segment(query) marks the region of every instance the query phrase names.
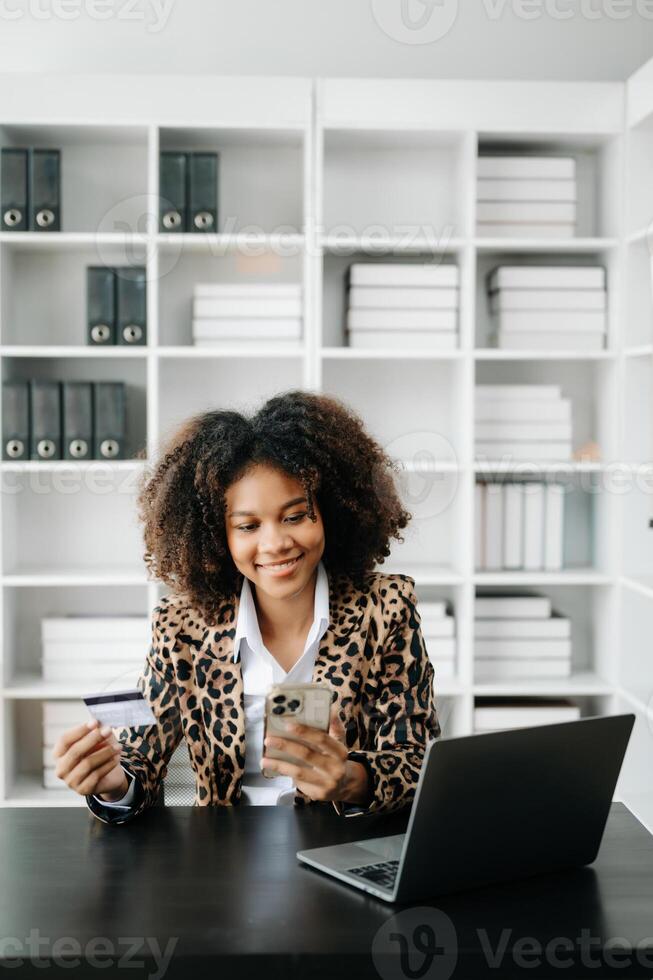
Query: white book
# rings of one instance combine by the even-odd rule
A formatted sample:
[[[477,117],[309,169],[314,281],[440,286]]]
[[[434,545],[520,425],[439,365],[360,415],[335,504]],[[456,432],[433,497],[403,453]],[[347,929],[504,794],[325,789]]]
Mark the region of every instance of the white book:
[[[485,568],[485,484],[478,482],[475,485],[475,568],[481,570]]]
[[[192,331],[195,339],[242,339],[257,338],[268,339],[278,337],[284,337],[300,339],[302,332],[302,317],[276,318],[257,317],[253,318],[207,318],[192,320]]]
[[[440,619],[448,615],[447,608],[447,602],[444,600],[439,600],[425,601],[419,600],[417,608],[422,618],[427,618],[431,620]]]
[[[483,682],[488,681],[503,681],[536,678],[565,678],[571,676],[571,661],[567,658],[560,659],[523,660],[475,660],[475,680]]]
[[[194,297],[198,299],[225,298],[260,298],[264,299],[271,298],[299,298],[302,294],[302,285],[297,283],[195,283],[193,293]]]
[[[556,400],[560,398],[562,393],[560,385],[528,384],[505,384],[491,385],[477,384],[475,388],[475,400],[477,404],[482,401],[491,400],[491,401],[521,399],[545,399]]]
[[[532,179],[537,178],[574,180],[576,175],[575,157],[553,156],[538,156],[514,155],[510,156],[488,155],[478,157],[476,162],[477,168],[477,177],[481,178],[520,179]]]
[[[418,331],[402,330],[398,331],[388,330],[365,330],[361,331],[348,331],[349,347],[361,349],[381,349],[385,348],[400,349],[428,349],[451,350],[457,349],[458,343],[457,331]]]
[[[223,350],[237,349],[243,346],[249,346],[253,347],[267,343],[273,343],[276,349],[280,347],[291,349],[295,347],[298,342],[296,338],[279,337],[270,334],[269,336],[253,338],[249,337],[224,339],[196,338],[193,341],[193,346],[204,348],[220,349]]]
[[[85,640],[59,641],[50,641],[42,646],[42,659],[43,663],[50,662],[81,664],[97,660],[103,660],[107,662],[116,662],[135,661],[139,659],[144,659],[148,649],[150,640],[144,637],[139,641],[123,641],[93,642]]]
[[[487,277],[488,291],[500,289],[605,289],[605,269],[601,266],[539,266],[533,265],[511,266],[506,265],[495,268]]]
[[[576,222],[482,222],[478,221],[477,226],[477,233],[479,237],[492,238],[496,237],[507,238],[574,238],[576,231]]]
[[[519,179],[481,178],[477,181],[477,201],[548,201],[575,202],[577,194],[576,181],[572,179],[555,179],[527,178]]]
[[[151,635],[151,624],[149,618],[142,616],[134,616],[76,615],[72,616],[44,617],[41,621],[41,632],[42,642],[46,643],[51,640],[64,642],[89,640],[93,642],[126,641],[149,642]]]
[[[430,659],[451,660],[455,660],[455,639],[448,638],[424,637],[426,647]]]
[[[550,597],[533,595],[494,595],[488,596],[476,596],[474,614],[475,619],[547,619],[551,617],[552,610]]]
[[[205,318],[236,317],[261,317],[266,319],[275,318],[294,318],[301,317],[303,312],[303,306],[301,298],[265,298],[231,297],[217,298],[197,298],[193,300],[192,314],[194,319]]]
[[[564,524],[564,498],[565,488],[564,484],[548,483],[545,489],[545,524],[544,547],[544,568],[548,571],[557,571],[563,568]]]
[[[500,330],[496,337],[496,346],[501,349],[542,350],[580,350],[584,351],[605,349],[605,335],[603,331],[592,332],[565,333],[558,331],[554,333],[544,332],[524,332]]]
[[[67,727],[73,727],[90,720],[90,716],[85,704],[78,699],[70,700],[43,701],[43,712],[44,726],[51,725],[64,725]]]
[[[474,639],[474,654],[477,659],[518,660],[522,659],[529,660],[559,659],[571,657],[571,640],[567,638],[544,639],[546,638],[524,639],[497,637],[498,638]]]
[[[546,443],[542,442],[535,442],[499,441],[494,442],[484,441],[477,441],[475,447],[475,456],[480,461],[491,459],[496,460],[504,458],[508,460],[552,462],[567,461],[571,460],[572,448],[571,443],[563,441]]]
[[[401,310],[420,309],[445,309],[454,310],[458,308],[459,298],[458,288],[452,287],[435,288],[423,287],[377,287],[355,286],[349,290],[349,308],[354,309],[362,308],[371,309],[397,309]]]
[[[537,223],[541,222],[552,223],[571,223],[576,221],[576,202],[536,201],[503,201],[497,202],[489,201],[478,201],[476,207],[476,213],[478,222],[515,223]]]
[[[447,616],[440,619],[425,619],[422,616],[421,627],[422,635],[426,638],[432,639],[453,637],[455,634],[455,621],[453,616]]]
[[[479,421],[475,423],[475,434],[477,439],[493,441],[510,440],[569,440],[572,436],[570,421],[559,422],[537,421],[493,421]]]
[[[476,416],[476,427],[482,423],[510,423],[520,421],[524,423],[566,423],[571,421],[571,401],[567,399],[550,400],[538,399],[483,399],[477,403]]]
[[[416,331],[455,331],[457,327],[457,310],[403,310],[373,309],[349,309],[347,313],[347,326],[349,330],[409,329]]]
[[[126,688],[136,681],[141,671],[142,664],[129,664],[128,662],[75,665],[61,662],[43,663],[42,676],[44,681],[55,683],[87,683],[103,688],[103,684],[119,679],[123,680]]]
[[[560,616],[553,616],[546,618],[539,619],[529,618],[520,619],[512,618],[489,618],[485,619],[475,618],[474,623],[474,638],[480,640],[490,640],[501,639],[514,641],[519,639],[531,641],[550,640],[568,640],[571,636],[571,623],[568,618]]]
[[[444,287],[457,286],[459,281],[459,273],[458,266],[452,263],[356,263],[350,266],[350,286],[416,286],[420,287],[427,286]]]
[[[521,490],[518,484],[505,483],[503,486],[504,506],[503,543],[503,568],[508,569],[518,569],[522,567],[523,561],[522,533],[523,505]]]
[[[485,509],[486,521],[485,546],[485,569],[490,570],[498,570],[502,568],[503,550],[503,497],[501,484],[489,483],[485,485],[485,495],[486,505]]]
[[[545,485],[540,482],[524,482],[522,486],[524,513],[524,570],[530,571],[544,569],[544,525]]]
[[[526,332],[530,331],[537,332],[563,333],[573,331],[577,333],[588,332],[605,332],[607,325],[607,310],[602,310],[505,310],[499,313],[491,314],[491,322],[494,330],[501,330]]]
[[[599,289],[567,289],[563,290],[547,289],[501,289],[489,294],[490,302],[490,312],[494,314],[506,311],[527,310],[545,311],[552,310],[562,310],[567,311],[578,310],[587,311],[606,310],[606,291]]]
[[[195,283],[193,289],[194,298],[232,298],[236,297],[285,298],[296,298],[302,296],[302,285],[298,283],[285,283],[240,282],[236,283]]]
[[[451,660],[440,660],[429,657],[429,659],[434,669],[434,678],[436,683],[441,679],[447,679],[454,678],[456,674],[456,668],[455,661]]]
[[[475,731],[492,731],[561,723],[580,719],[580,709],[578,705],[561,703],[550,705],[513,705],[507,706],[483,705],[475,707],[474,714],[474,723]]]

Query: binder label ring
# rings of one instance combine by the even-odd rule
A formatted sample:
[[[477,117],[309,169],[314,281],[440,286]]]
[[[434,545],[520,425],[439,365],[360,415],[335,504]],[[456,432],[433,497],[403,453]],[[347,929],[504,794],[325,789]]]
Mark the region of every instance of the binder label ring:
[[[72,458],[85,458],[88,454],[88,443],[82,439],[73,439],[69,445],[69,451]]]
[[[54,212],[49,209],[44,209],[37,212],[36,217],[36,222],[38,226],[44,228],[48,227],[54,223],[55,217]]]
[[[212,227],[214,222],[213,215],[208,211],[200,211],[194,217],[194,224],[196,228],[204,230]]]
[[[113,439],[106,439],[101,442],[100,447],[100,453],[105,458],[114,458],[118,455],[119,449],[119,445],[117,441]]]
[[[164,213],[162,220],[163,226],[167,229],[175,229],[181,226],[181,214],[177,211],[169,211]]]
[[[37,453],[40,458],[48,459],[54,456],[56,447],[53,441],[49,439],[42,439],[37,444]]]
[[[110,338],[110,329],[108,325],[104,324],[95,324],[91,330],[91,339],[96,343],[106,343]]]
[[[6,449],[7,456],[14,459],[22,457],[24,452],[24,444],[22,440],[12,439],[7,442]]]
[[[4,222],[7,227],[14,227],[22,221],[22,212],[16,208],[11,208],[4,212],[3,218]]]

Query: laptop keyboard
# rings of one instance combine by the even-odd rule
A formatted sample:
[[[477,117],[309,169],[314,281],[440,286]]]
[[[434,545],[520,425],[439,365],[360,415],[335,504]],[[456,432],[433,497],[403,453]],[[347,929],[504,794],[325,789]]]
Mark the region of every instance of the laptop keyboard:
[[[398,870],[399,862],[397,859],[388,861],[347,869],[349,873],[353,874],[389,889],[393,887]]]

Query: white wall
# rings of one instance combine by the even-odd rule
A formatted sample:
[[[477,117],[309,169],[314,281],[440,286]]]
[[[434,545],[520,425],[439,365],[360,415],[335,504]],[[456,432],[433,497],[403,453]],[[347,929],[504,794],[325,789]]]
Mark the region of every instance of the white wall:
[[[653,0],[0,0],[0,71],[147,72],[433,77],[579,79],[623,79],[653,54]],[[413,23],[425,20],[424,28],[403,27],[400,15],[403,2]]]

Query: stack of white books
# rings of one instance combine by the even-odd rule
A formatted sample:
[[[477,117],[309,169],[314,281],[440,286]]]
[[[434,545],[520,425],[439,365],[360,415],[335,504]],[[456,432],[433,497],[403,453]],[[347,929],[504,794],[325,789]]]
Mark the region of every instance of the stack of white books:
[[[122,687],[130,687],[135,683],[144,664],[151,637],[151,628],[147,616],[65,616],[43,618],[41,622],[42,662],[42,679],[56,684],[86,684],[90,690],[103,690],[108,684],[118,683]]]
[[[560,387],[556,385],[529,384],[519,385],[495,385],[477,385],[475,391],[475,452],[477,459],[498,461],[507,458],[508,462],[530,460],[542,462],[571,460],[572,451],[571,401],[562,397]]]
[[[553,482],[524,481],[516,482],[475,483],[475,567],[480,570],[492,570],[559,571],[563,566],[564,532],[564,501],[565,485]]]
[[[576,229],[576,170],[574,157],[498,156],[480,156],[477,161],[477,233],[484,236],[521,237],[573,237]]]
[[[553,613],[549,597],[533,595],[492,596],[476,596],[475,605],[474,644],[475,676],[478,681],[505,681],[528,678],[565,678],[571,674],[571,625],[568,619]]]
[[[578,720],[581,715],[579,706],[566,699],[557,700],[523,699],[514,702],[497,699],[485,699],[474,707],[474,728],[476,733],[488,732],[561,723]]]
[[[492,340],[498,348],[511,349],[597,350],[604,348],[606,331],[606,307],[605,270],[599,266],[499,266],[489,276],[487,282],[490,309],[493,325]]]
[[[194,345],[210,347],[250,343],[256,345],[267,342],[291,346],[298,343],[302,337],[302,288],[300,284],[228,283],[195,284],[193,297],[192,332]]]
[[[43,786],[48,789],[59,789],[68,790],[66,784],[55,775],[56,762],[52,754],[55,745],[61,736],[70,729],[93,720],[83,701],[79,700],[71,700],[43,701],[43,732],[42,743],[43,765]]]
[[[417,608],[421,618],[421,630],[429,658],[435,670],[435,679],[454,677],[456,673],[455,638],[455,618],[448,609],[446,601],[434,601],[430,602],[419,602]]]
[[[359,348],[422,348],[455,349],[457,345],[457,328],[459,297],[459,268],[453,264],[362,263],[351,265],[349,272],[349,295],[347,319],[348,346]]]

